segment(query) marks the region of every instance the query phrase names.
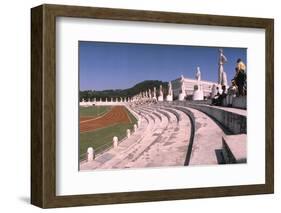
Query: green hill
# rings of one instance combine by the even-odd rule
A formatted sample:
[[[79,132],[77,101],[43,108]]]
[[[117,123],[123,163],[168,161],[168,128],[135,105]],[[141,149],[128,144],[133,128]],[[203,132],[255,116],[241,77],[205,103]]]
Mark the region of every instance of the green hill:
[[[90,97],[90,99],[97,98],[98,101],[101,97],[103,101],[106,98],[110,99],[112,96],[112,98],[121,97],[131,97],[140,93],[141,92],[148,91],[146,90],[151,89],[151,92],[153,92],[153,88],[156,87],[158,92],[160,85],[162,85],[164,94],[167,94],[168,86],[168,82],[166,82],[155,80],[148,80],[141,82],[130,88],[121,90],[122,89],[112,90],[105,90],[101,91],[89,90],[81,91],[79,92],[80,100],[81,102],[82,100],[83,99],[88,100]]]

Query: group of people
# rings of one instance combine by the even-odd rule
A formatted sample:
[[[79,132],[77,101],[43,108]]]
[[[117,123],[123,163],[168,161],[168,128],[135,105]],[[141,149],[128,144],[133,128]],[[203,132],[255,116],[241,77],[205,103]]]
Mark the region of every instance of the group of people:
[[[217,94],[213,97],[212,102],[213,105],[222,106],[223,104],[223,100],[225,99],[228,106],[231,106],[233,97],[243,96],[247,95],[247,81],[246,66],[243,61],[239,58],[236,65],[235,70],[235,75],[233,79],[231,81],[231,85],[226,92],[226,86],[224,85],[223,84],[221,88],[222,92],[220,94],[219,87],[215,88],[217,89]]]

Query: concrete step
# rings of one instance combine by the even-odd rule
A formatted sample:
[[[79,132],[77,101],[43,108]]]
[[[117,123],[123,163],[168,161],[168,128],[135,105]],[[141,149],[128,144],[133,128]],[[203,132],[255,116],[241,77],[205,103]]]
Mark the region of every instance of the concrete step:
[[[148,118],[149,122],[146,132],[141,132],[142,138],[137,141],[133,134],[130,138],[123,141],[116,149],[112,149],[108,151],[108,152],[104,154],[110,157],[106,157],[107,161],[102,164],[97,165],[97,167],[94,167],[92,162],[91,167],[101,169],[112,168],[126,168],[126,163],[133,159],[137,156],[158,137],[159,137],[166,127],[168,123],[168,119],[166,117],[166,122],[163,118],[162,120],[156,115],[151,113],[151,111],[140,108],[137,108],[138,112],[143,116],[145,116]],[[94,160],[99,162],[99,159]]]
[[[246,142],[247,138],[246,134],[241,134],[237,135],[231,135],[223,136],[222,139],[222,153],[225,163],[246,163],[247,161],[247,149]]]
[[[173,113],[172,113],[163,109],[161,109],[162,114],[170,117],[170,121],[168,126],[164,132],[141,154],[138,158],[128,163],[127,167],[139,168],[148,167],[173,166],[184,166],[190,135],[190,123],[189,118],[185,114],[182,116],[186,116],[179,124],[176,117]]]
[[[212,165],[222,163],[241,163],[246,162],[246,134],[236,135],[225,135],[223,127],[211,116],[216,116],[219,112],[219,117],[232,116],[247,116],[215,107],[208,108],[197,107],[174,104],[159,103],[151,105],[141,105],[130,109],[136,114],[141,123],[137,131],[128,138],[122,141],[117,148],[109,150],[89,164],[81,165],[81,169],[101,169],[124,168],[138,168],[168,166],[193,165]],[[219,154],[222,159],[219,159]]]
[[[201,104],[192,104],[189,102],[177,102],[175,103],[169,103],[172,104],[178,106],[180,105],[186,107],[192,108],[200,111],[206,114],[218,122],[223,126],[225,130],[232,134],[246,134],[247,132],[247,112],[246,110],[234,108],[224,107],[213,106]],[[166,105],[169,104],[167,102]]]
[[[210,165],[219,164],[219,160],[217,156],[216,150],[222,149],[221,138],[225,135],[223,131],[217,123],[207,115],[198,110],[188,107],[175,105],[171,105],[172,107],[185,113],[190,116],[193,123],[193,141],[191,141],[190,145],[187,152],[187,156],[186,165]]]

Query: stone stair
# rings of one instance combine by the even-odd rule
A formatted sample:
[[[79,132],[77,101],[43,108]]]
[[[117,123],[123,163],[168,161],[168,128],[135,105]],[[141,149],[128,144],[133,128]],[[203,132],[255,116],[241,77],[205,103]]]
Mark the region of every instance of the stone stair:
[[[223,146],[222,151],[223,158],[225,163],[246,163],[247,161],[247,159],[246,134],[240,134],[238,135],[234,135],[226,136],[222,137],[222,142]]]
[[[137,118],[140,124],[139,128],[132,135],[121,142],[117,148],[111,149],[91,162],[86,162],[80,163],[80,168],[85,170],[90,169],[134,168],[169,166],[200,165],[211,165],[225,163],[241,163],[246,162],[246,134],[230,135],[234,132],[229,132],[205,111],[211,109],[201,106],[197,107],[181,104],[165,102],[151,105],[142,105],[129,109]],[[211,108],[212,114],[220,113],[224,116],[229,113],[233,116],[233,111],[225,111],[219,108]],[[245,116],[242,111],[238,116]]]

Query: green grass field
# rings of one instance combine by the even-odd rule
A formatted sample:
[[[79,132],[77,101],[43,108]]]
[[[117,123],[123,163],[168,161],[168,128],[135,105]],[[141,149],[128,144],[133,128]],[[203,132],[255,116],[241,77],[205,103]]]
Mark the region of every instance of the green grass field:
[[[93,147],[95,151],[98,147],[99,148],[99,152],[105,149],[106,149],[107,146],[102,146],[106,144],[110,146],[112,145],[112,140],[114,136],[118,137],[119,141],[123,139],[126,135],[126,130],[129,129],[133,130],[133,125],[137,123],[137,119],[127,110],[128,116],[130,117],[131,123],[129,124],[117,124],[107,127],[95,130],[95,131],[80,133],[79,144],[80,161],[83,157],[82,155],[87,152],[87,148],[89,147]]]
[[[102,115],[108,112],[111,108],[111,106],[93,106],[89,107],[80,107],[79,112],[80,110],[80,117],[97,117]]]

